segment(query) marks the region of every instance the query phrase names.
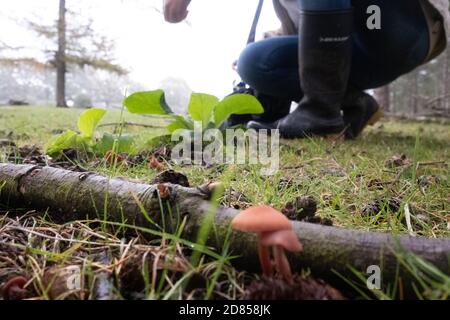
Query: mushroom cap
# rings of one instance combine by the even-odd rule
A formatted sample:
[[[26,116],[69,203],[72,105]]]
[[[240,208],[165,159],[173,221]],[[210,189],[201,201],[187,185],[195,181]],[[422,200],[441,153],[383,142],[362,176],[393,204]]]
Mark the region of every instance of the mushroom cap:
[[[8,281],[3,287],[3,290],[8,290],[13,287],[16,287],[23,288],[28,281],[27,279],[22,276],[16,276]]]
[[[249,208],[245,210],[240,213],[233,219],[232,224],[233,229],[239,230],[245,232],[254,232],[256,233],[269,232],[281,230],[288,230],[292,229],[292,225],[289,219],[280,212],[276,210],[271,207],[264,205],[260,205]]]
[[[261,244],[264,246],[281,246],[286,250],[292,252],[299,252],[303,250],[303,246],[299,240],[296,234],[291,230],[279,230],[281,231],[269,232],[264,232],[261,237]]]
[[[26,292],[27,291],[23,289],[28,280],[22,276],[16,276],[9,280],[1,289],[3,296],[6,300],[21,300]]]

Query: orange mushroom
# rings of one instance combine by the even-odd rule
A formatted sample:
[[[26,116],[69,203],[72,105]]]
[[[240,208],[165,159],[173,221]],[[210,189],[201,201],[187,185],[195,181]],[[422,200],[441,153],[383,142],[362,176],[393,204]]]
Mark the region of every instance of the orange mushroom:
[[[159,161],[155,156],[151,156],[151,158],[149,160],[149,168],[154,169],[161,172],[164,171],[164,165],[160,162]]]
[[[28,281],[27,279],[21,276],[16,276],[8,281],[3,287],[2,292],[3,290],[3,296],[5,300],[22,300],[26,295],[27,290],[26,292],[25,286]]]
[[[292,252],[299,252],[303,250],[303,246],[298,239],[296,234],[291,230],[280,230],[282,231],[268,232],[264,233],[261,237],[261,244],[266,247],[273,246],[273,251],[275,263],[278,272],[288,281],[292,281],[292,273],[289,262],[285,254],[285,250]]]
[[[104,156],[104,160],[108,163],[112,165],[117,164],[123,163],[126,159],[126,157],[122,154],[115,153],[114,151],[110,150],[106,152]]]
[[[233,229],[245,232],[252,232],[257,233],[258,237],[257,241],[258,245],[258,252],[262,269],[265,276],[272,276],[273,271],[268,248],[262,244],[262,237],[264,233],[269,233],[282,230],[291,230],[292,228],[291,222],[280,212],[266,205],[262,205],[249,208],[241,212],[233,219],[232,224]]]

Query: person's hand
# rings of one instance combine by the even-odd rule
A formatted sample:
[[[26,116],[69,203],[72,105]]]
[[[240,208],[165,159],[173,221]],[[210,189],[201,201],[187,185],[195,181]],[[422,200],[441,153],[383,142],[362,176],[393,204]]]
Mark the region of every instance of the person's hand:
[[[166,21],[172,23],[177,23],[182,21],[187,18],[188,12],[187,8],[191,0],[164,0],[164,16]]]

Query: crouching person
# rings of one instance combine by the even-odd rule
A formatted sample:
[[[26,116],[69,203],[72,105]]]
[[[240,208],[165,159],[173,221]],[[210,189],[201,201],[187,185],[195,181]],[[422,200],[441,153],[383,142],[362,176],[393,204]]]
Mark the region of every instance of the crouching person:
[[[254,89],[265,110],[263,115],[243,117],[233,116],[228,121],[231,126],[245,122],[250,129],[279,129],[283,138],[302,138],[308,136],[331,136],[345,133],[347,138],[356,138],[367,125],[376,122],[381,116],[380,106],[365,90],[384,86],[421,65],[428,63],[444,51],[450,24],[448,10],[445,1],[432,0],[273,0],[275,10],[282,24],[282,35],[251,44],[244,50],[239,59],[237,69],[242,79]],[[181,22],[187,15],[188,0],[165,0],[165,17],[170,22]],[[290,108],[293,101],[298,102],[298,108],[290,114]]]

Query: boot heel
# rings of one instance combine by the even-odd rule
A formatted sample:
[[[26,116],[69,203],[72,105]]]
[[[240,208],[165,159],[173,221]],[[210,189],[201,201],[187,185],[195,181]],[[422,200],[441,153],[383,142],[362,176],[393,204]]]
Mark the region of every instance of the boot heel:
[[[382,110],[378,110],[374,115],[373,114],[369,120],[368,119],[367,125],[372,126],[374,126],[384,115],[383,111]]]

